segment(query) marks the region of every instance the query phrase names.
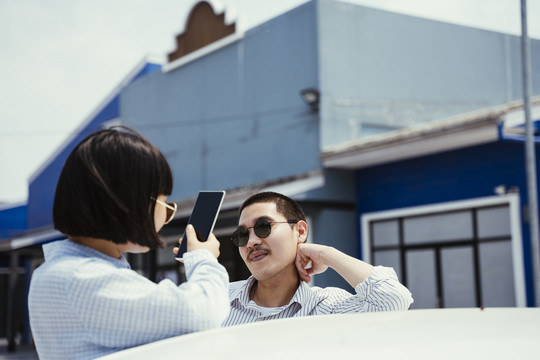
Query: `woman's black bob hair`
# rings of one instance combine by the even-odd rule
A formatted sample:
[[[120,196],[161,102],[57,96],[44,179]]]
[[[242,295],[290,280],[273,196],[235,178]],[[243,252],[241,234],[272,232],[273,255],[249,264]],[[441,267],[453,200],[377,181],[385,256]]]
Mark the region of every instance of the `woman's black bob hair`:
[[[163,246],[155,229],[154,218],[155,200],[160,195],[171,195],[173,182],[169,164],[161,152],[153,145],[133,130],[126,127],[115,127],[91,134],[79,143],[70,154],[59,177],[53,207],[53,222],[56,229],[69,237],[83,236],[108,240],[118,244],[129,242],[155,249]]]

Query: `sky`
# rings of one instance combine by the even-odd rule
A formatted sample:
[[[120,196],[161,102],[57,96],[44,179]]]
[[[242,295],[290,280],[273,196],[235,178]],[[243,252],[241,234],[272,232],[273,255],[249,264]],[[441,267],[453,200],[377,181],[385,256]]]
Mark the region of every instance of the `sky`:
[[[187,16],[197,0],[0,0],[0,203],[18,203],[26,200],[28,195],[28,182],[41,166],[91,114],[128,74],[147,57],[164,61],[167,53],[174,50],[174,37],[183,31]],[[517,35],[521,34],[520,0],[343,0],[367,6],[447,22]],[[218,12],[225,12],[226,21],[237,21],[237,26],[248,29],[306,2],[305,0],[210,0]],[[540,22],[535,20],[540,19],[540,0],[527,0],[529,36],[540,40]]]

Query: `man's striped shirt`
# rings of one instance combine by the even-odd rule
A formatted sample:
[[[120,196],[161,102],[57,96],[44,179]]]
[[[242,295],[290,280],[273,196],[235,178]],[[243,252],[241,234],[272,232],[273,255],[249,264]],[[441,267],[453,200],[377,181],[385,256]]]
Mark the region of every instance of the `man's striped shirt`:
[[[257,280],[252,276],[246,280],[231,283],[229,289],[229,296],[231,304],[231,310],[227,319],[223,322],[223,326],[229,326],[266,320],[304,316],[384,311],[407,310],[413,301],[411,294],[407,288],[400,283],[395,272],[392,268],[378,266],[373,268],[369,277],[355,287],[356,294],[352,294],[342,289],[333,287],[324,288],[316,287],[311,287],[304,282],[301,283],[288,305],[273,310],[259,307],[249,297],[250,289]]]

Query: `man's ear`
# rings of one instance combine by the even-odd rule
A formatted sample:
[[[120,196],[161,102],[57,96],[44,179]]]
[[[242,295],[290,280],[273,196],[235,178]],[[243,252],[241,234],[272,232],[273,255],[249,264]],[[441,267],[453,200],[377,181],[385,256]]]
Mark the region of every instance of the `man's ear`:
[[[298,243],[302,243],[306,242],[308,234],[308,226],[306,222],[302,220],[301,220],[296,224],[296,228],[298,233]]]

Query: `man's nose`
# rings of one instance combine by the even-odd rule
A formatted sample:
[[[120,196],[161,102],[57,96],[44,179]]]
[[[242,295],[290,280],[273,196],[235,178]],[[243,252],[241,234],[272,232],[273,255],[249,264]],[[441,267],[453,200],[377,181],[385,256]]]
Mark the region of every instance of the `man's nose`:
[[[247,244],[246,244],[248,248],[252,248],[257,246],[261,243],[261,239],[257,236],[253,230],[252,228],[250,232],[249,230],[249,235]]]

